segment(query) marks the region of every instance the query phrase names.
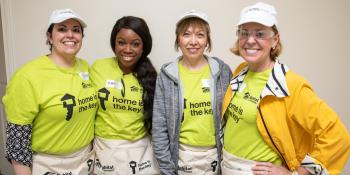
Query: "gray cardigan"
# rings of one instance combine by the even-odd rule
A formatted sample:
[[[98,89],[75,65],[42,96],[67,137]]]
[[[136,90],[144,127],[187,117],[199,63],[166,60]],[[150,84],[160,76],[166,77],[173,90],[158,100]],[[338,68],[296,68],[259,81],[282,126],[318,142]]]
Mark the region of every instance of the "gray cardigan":
[[[161,174],[169,175],[172,174],[177,174],[178,164],[179,134],[181,123],[184,104],[183,93],[181,82],[179,79],[178,66],[178,62],[181,56],[172,62],[163,65],[157,78],[153,109],[152,132],[153,149],[159,164]],[[216,85],[211,87],[211,101],[216,131],[216,145],[218,152],[218,160],[221,161],[221,152],[222,146],[221,146],[219,133],[222,104],[223,98],[230,81],[232,74],[229,66],[219,59],[214,57],[206,57],[208,61],[211,73],[211,85]]]

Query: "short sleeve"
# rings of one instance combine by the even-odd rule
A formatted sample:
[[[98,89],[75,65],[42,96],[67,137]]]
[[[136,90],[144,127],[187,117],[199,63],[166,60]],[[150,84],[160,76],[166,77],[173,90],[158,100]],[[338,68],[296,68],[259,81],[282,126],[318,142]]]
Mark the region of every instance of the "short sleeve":
[[[3,98],[3,102],[6,110],[7,120],[12,123],[20,125],[24,125],[31,124],[37,114],[39,110],[38,98],[38,94],[35,93],[35,84],[32,83],[28,77],[24,72],[17,72],[12,78],[7,86],[5,94]]]

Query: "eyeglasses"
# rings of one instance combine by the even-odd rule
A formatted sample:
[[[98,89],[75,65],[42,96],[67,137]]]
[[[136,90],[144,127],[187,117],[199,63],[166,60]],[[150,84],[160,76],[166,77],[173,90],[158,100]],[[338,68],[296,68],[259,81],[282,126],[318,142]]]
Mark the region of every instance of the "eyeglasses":
[[[261,40],[265,40],[269,38],[270,38],[276,34],[273,31],[265,29],[261,30],[250,30],[242,29],[238,29],[237,31],[237,35],[239,39],[247,39],[251,36],[252,36],[256,39]]]

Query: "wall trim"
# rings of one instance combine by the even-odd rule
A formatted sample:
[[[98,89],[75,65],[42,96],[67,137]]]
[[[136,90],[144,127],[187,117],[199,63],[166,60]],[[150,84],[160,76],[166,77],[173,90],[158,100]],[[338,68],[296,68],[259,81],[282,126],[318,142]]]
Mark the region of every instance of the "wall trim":
[[[14,47],[14,29],[12,19],[13,19],[12,6],[12,0],[0,0],[1,12],[1,17],[3,32],[4,53],[5,57],[6,68],[6,72],[7,80],[9,80],[11,76],[15,69],[15,61],[14,54],[15,56]]]

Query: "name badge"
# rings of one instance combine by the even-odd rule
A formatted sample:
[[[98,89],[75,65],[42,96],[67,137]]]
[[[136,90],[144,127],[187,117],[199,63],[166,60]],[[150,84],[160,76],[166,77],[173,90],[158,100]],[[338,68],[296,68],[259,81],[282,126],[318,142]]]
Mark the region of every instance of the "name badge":
[[[202,87],[209,88],[210,88],[210,80],[208,79],[202,79]]]
[[[123,89],[123,85],[121,81],[117,81],[117,88],[118,90],[122,90]]]
[[[115,88],[117,83],[115,80],[107,80],[106,83],[105,87],[110,88]]]
[[[80,72],[79,75],[83,80],[89,80],[89,72]]]
[[[123,89],[123,85],[120,81],[112,80],[107,80],[106,83],[105,87],[110,88],[117,88],[119,90]]]

